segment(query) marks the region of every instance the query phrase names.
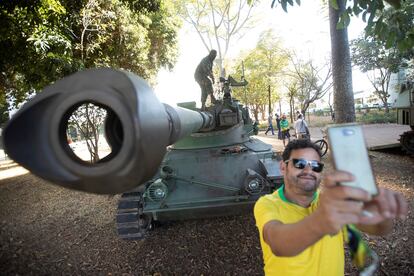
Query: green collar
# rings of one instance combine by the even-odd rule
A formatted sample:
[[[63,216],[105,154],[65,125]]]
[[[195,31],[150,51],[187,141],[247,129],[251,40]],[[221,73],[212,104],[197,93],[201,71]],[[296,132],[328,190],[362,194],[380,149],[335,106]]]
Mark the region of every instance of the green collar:
[[[282,200],[283,201],[287,203],[289,203],[297,205],[296,203],[290,201],[285,197],[284,192],[284,186],[285,188],[284,183],[278,190],[278,194],[279,196]],[[313,196],[312,202],[311,203],[317,198],[318,192],[316,191]]]

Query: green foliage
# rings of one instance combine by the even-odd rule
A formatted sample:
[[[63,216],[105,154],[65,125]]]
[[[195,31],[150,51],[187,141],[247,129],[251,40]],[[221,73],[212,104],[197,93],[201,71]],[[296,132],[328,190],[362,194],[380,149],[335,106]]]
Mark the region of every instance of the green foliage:
[[[361,15],[363,21],[367,23],[366,32],[370,35],[386,43],[386,48],[397,46],[399,50],[403,52],[412,51],[414,44],[414,2],[411,0],[356,0],[349,1],[343,0],[329,0],[331,7],[337,10],[339,9],[338,1],[346,1],[347,5],[343,12],[340,15],[337,24],[337,28],[344,28],[348,26],[352,16],[357,16]],[[272,0],[272,8],[277,2],[281,5],[285,12],[287,12],[287,5],[293,6],[295,3],[293,0]],[[300,5],[298,0],[295,4]]]
[[[320,67],[315,65],[312,60],[303,61],[296,58],[292,54],[291,59],[293,70],[289,74],[290,78],[287,84],[288,94],[292,113],[294,110],[294,103],[299,101],[301,113],[305,113],[311,104],[314,104],[315,101],[322,98],[332,87],[330,64],[326,64]]]
[[[314,112],[315,116],[324,116],[325,113],[324,110],[320,109],[318,110],[317,110]]]
[[[99,131],[102,127],[107,114],[107,111],[103,108],[90,103],[86,104],[83,104],[76,109],[72,114],[68,121],[68,128],[71,127],[75,128],[77,131],[85,141],[89,152],[90,152],[90,162],[95,163],[99,161]]]
[[[2,128],[4,124],[8,121],[9,115],[8,108],[8,104],[6,100],[6,95],[3,93],[1,93],[0,96],[0,128]]]
[[[135,12],[143,13],[148,12],[146,13],[153,12],[157,12],[160,8],[161,4],[161,0],[122,0],[128,7],[129,8]]]
[[[125,69],[134,72],[153,83],[157,72],[163,65],[171,69],[177,57],[177,31],[180,26],[180,21],[178,17],[174,15],[172,5],[167,3],[161,4],[156,12],[144,13],[137,13],[132,11],[120,1],[114,0],[110,1],[104,1],[100,4],[87,6],[81,12],[83,20],[83,31],[86,32],[85,40],[78,44],[78,48],[85,57],[84,59],[85,67],[100,67],[104,66]],[[85,24],[87,18],[89,22]]]
[[[414,40],[414,0],[396,0],[391,2],[396,4],[393,6],[389,6],[383,9],[377,10],[375,18],[372,20],[371,24],[368,24],[365,30],[367,35],[385,43],[385,47],[388,48],[396,47],[403,54],[413,54]]]
[[[180,21],[170,0],[159,1],[107,0],[47,0],[25,1],[0,1],[0,94],[7,94],[8,99],[14,99],[14,106],[25,101],[30,93],[39,91],[44,87],[54,81],[81,69],[107,66],[131,71],[138,74],[154,83],[156,74],[161,67],[171,68],[177,57],[177,33],[180,26]]]
[[[282,47],[280,40],[270,31],[264,31],[261,35],[259,40],[255,48],[246,53],[241,55],[238,62],[235,67],[236,74],[240,77],[242,73],[242,60],[245,68],[245,77],[249,82],[246,93],[248,106],[253,107],[255,114],[266,105],[268,104],[268,87],[271,86],[271,95],[272,103],[280,99],[280,94],[278,91],[282,71],[288,63],[288,57],[286,52]],[[233,90],[233,95],[243,102],[245,101],[244,90],[240,89]]]
[[[0,93],[8,93],[15,98],[17,103],[23,101],[27,96],[27,92],[34,89],[37,90],[54,80],[64,75],[73,71],[72,64],[69,62],[71,58],[70,45],[69,37],[64,27],[67,11],[58,1],[52,0],[43,0],[41,1],[4,1],[0,3],[0,72],[2,73],[0,77]]]
[[[394,109],[392,112],[386,113],[378,111],[372,111],[367,113],[363,113],[361,116],[357,116],[357,122],[363,123],[365,124],[386,123],[396,123],[397,121],[397,113]]]
[[[371,70],[384,68],[388,70],[393,73],[397,73],[402,63],[403,59],[399,52],[394,49],[387,50],[385,46],[381,41],[375,40],[370,37],[367,38],[359,38],[352,41],[351,40],[352,62],[356,65],[363,71],[361,72],[366,72]]]
[[[372,38],[371,36],[366,38],[359,38],[351,42],[352,59],[353,63],[359,67],[362,72],[372,72],[368,76],[375,91],[375,93],[386,107],[388,101],[389,93],[388,93],[391,74],[399,71],[403,64],[403,57],[397,49],[386,49],[385,43]],[[374,73],[379,72],[379,75]]]

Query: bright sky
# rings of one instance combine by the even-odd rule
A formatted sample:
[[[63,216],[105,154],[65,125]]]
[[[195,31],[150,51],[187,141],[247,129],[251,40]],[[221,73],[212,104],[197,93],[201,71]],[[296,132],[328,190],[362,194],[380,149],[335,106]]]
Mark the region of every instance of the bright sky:
[[[301,6],[289,7],[286,14],[280,6],[273,9],[270,8],[271,0],[265,0],[256,8],[255,12],[259,14],[259,18],[254,29],[250,30],[242,39],[242,41],[233,42],[228,57],[236,57],[240,51],[254,48],[261,32],[270,28],[274,29],[276,33],[282,38],[285,47],[292,48],[305,59],[310,57],[316,61],[321,63],[329,57],[330,50],[329,24],[327,11],[323,10],[317,1],[303,1]],[[155,92],[162,102],[174,105],[178,102],[195,101],[199,107],[201,91],[193,76],[195,68],[202,58],[208,54],[196,32],[190,25],[185,25],[179,34],[179,44],[180,54],[175,67],[172,72],[163,69],[158,76],[158,84],[155,88]],[[359,36],[363,29],[364,25],[360,19],[353,17],[348,30],[349,40],[353,39]],[[358,72],[354,72],[353,77],[354,87],[354,91],[363,90],[370,85],[365,76]]]

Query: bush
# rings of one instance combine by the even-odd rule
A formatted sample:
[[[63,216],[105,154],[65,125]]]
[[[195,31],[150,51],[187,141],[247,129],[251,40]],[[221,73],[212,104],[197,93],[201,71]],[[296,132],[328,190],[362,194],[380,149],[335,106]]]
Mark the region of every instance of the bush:
[[[390,110],[390,112],[386,113],[382,111],[372,111],[368,113],[364,113],[356,117],[357,122],[363,123],[365,124],[386,123],[396,123],[397,121],[397,114],[396,110]]]
[[[267,130],[268,126],[268,125],[267,121],[265,124],[264,122],[260,122],[258,125],[259,130]]]
[[[315,116],[324,116],[324,110],[320,109],[318,111],[317,109],[314,113]]]

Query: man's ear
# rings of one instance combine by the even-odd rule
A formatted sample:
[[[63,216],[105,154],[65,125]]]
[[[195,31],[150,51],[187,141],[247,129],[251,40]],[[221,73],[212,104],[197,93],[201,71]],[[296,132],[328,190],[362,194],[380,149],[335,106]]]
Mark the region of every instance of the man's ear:
[[[284,160],[281,160],[280,163],[280,173],[281,171],[282,175],[285,175],[286,169],[287,164],[286,164]]]

